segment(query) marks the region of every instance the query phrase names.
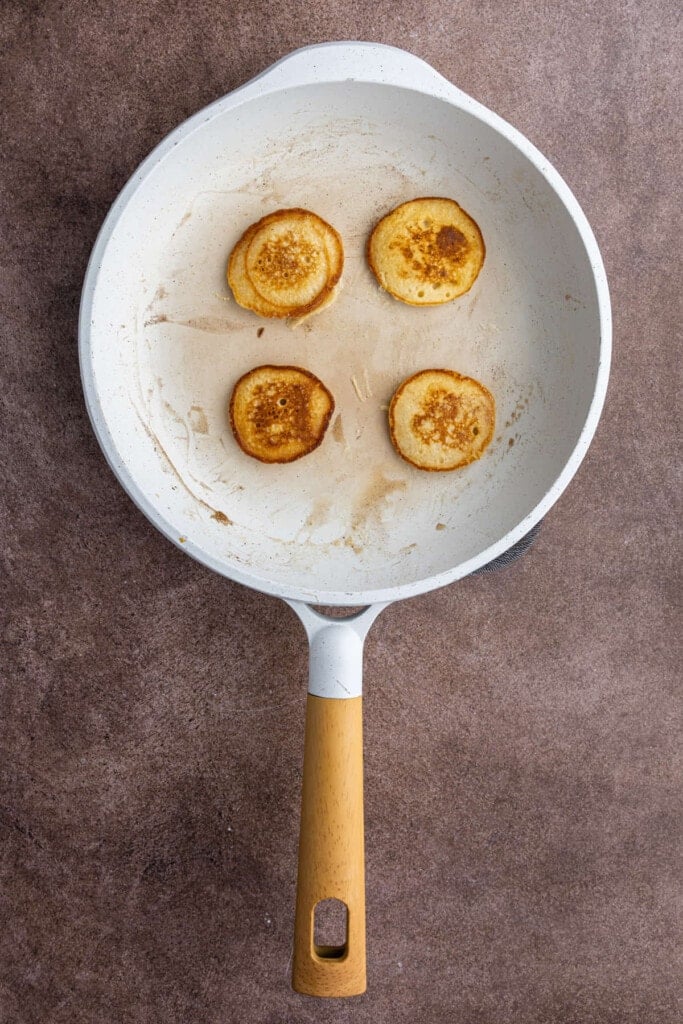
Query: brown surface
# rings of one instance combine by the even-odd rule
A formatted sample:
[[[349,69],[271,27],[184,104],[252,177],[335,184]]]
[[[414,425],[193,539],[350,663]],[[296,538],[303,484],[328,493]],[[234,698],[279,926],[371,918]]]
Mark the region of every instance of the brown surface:
[[[368,262],[379,284],[396,298],[411,305],[432,306],[451,302],[469,291],[479,274],[484,263],[486,248],[479,226],[454,200],[442,197],[417,197],[399,205],[384,216],[374,227],[368,239],[366,253]]]
[[[233,249],[228,260],[227,279],[236,302],[264,317],[300,318],[325,308],[342,275],[344,259],[342,238],[334,228],[311,211],[295,208],[278,210],[267,215],[248,227]],[[328,270],[318,292],[311,299],[309,274],[315,278],[321,257]],[[292,226],[286,235],[272,233],[272,229],[285,220]],[[305,265],[301,258],[304,253],[309,257]],[[300,302],[305,293],[309,301]],[[251,254],[256,244],[257,255]]]
[[[288,365],[259,365],[240,377],[233,388],[229,405],[229,420],[236,441],[246,454],[265,463],[285,463],[294,461],[309,454],[322,443],[335,407],[333,396],[321,381],[307,369]]]
[[[674,94],[676,5],[670,0],[593,3],[357,3],[347,15],[337,3],[34,3],[2,3],[3,290],[4,650],[1,720],[0,1020],[5,1024],[385,1022],[671,1024],[680,1019],[676,1006],[675,854],[679,787],[672,762],[677,739],[674,433],[680,358],[673,346],[681,304],[671,261],[679,246]],[[392,607],[377,622],[367,643],[366,758],[369,990],[356,1001],[328,1004],[297,996],[289,989],[305,682],[305,636],[288,606],[215,577],[168,544],[136,511],[104,464],[82,406],[76,352],[76,310],[88,253],[109,204],[141,158],[177,122],[299,44],[353,36],[407,46],[524,131],[556,165],[582,202],[603,250],[614,302],[616,361],[605,415],[590,454],[533,548],[516,566]]]

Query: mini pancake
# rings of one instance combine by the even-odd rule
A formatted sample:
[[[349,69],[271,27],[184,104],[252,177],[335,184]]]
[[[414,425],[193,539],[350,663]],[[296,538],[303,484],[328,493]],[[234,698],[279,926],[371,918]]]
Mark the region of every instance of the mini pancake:
[[[480,382],[451,370],[432,369],[419,372],[405,380],[396,391],[391,401],[388,414],[391,441],[400,456],[417,468],[432,471],[450,471],[466,465],[480,458],[492,439],[495,426],[495,401],[488,389]]]
[[[228,262],[227,279],[237,303],[265,317],[296,318],[309,314],[330,303],[342,273],[344,260],[343,245],[339,234],[321,218],[309,211],[296,208],[276,211],[247,228],[232,251]]]
[[[308,454],[321,444],[334,409],[334,398],[318,378],[308,371],[299,367],[263,365],[255,368],[242,376],[235,385],[229,402],[229,416],[235,439],[245,453],[265,463],[288,463]]]
[[[485,259],[485,245],[478,225],[454,200],[446,198],[418,198],[400,205],[380,220],[371,233],[367,247],[368,262],[380,285],[396,298],[411,305],[424,306],[444,304],[467,292],[476,280]]]

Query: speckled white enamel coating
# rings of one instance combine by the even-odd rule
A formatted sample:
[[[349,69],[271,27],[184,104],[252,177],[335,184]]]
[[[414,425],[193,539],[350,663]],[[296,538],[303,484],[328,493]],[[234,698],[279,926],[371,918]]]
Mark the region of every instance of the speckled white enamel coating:
[[[611,340],[609,292],[597,243],[579,206],[560,176],[523,136],[411,54],[381,45],[350,42],[315,46],[294,52],[257,78],[189,119],[164,140],[138,169],[111,209],[93,251],[82,292],[80,350],[84,392],[93,427],[112,469],[138,506],[169,539],[210,568],[246,585],[301,603],[361,606],[409,597],[464,577],[511,546],[546,514],[576,472],[597,426],[608,380]],[[261,319],[235,305],[225,282],[226,256],[247,225],[273,209],[297,205],[311,208],[341,231],[347,253],[343,287],[335,305],[296,329]],[[364,261],[364,243],[374,222],[396,204],[419,195],[451,195],[478,221],[487,246],[486,264],[470,293],[453,303],[428,310],[405,306],[379,290]],[[420,369],[443,366],[476,377],[488,386],[498,402],[495,440],[481,461],[453,474],[428,474],[412,469],[393,452],[386,428],[386,406],[399,381]],[[227,399],[234,381],[249,368],[267,361],[303,365],[320,377],[336,397],[336,418],[317,452],[288,466],[262,466],[238,450],[226,419]]]
[[[362,664],[364,640],[371,626],[386,604],[376,604],[343,619],[332,619],[315,611],[303,603],[289,601],[305,627],[309,642],[310,651],[308,692],[316,696],[337,699],[353,698],[362,695]]]

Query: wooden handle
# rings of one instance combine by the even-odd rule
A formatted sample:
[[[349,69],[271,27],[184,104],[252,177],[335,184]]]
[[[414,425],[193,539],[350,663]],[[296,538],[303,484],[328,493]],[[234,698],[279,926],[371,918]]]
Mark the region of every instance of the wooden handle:
[[[366,987],[364,853],[362,730],[362,697],[338,699],[309,695],[307,700],[302,801],[292,984],[295,991],[315,996],[340,997],[362,994]],[[316,946],[314,939],[315,908],[319,901],[331,898],[341,901],[347,908],[347,932],[343,947]]]

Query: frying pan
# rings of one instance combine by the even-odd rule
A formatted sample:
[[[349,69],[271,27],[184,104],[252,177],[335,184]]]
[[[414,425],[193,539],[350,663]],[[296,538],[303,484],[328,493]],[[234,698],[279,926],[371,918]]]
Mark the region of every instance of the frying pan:
[[[603,265],[592,231],[570,190],[545,158],[515,130],[408,52],[376,44],[339,42],[297,50],[255,79],[193,116],[168,136],[140,166],[113,205],[94,247],[83,288],[79,333],[83,387],[92,425],[111,468],[138,507],[173,543],[219,574],[288,601],[307,629],[310,654],[293,970],[294,989],[315,995],[348,996],[365,990],[361,687],[363,639],[385,605],[454,582],[494,559],[530,531],[563,492],[587,451],[604,402],[610,359],[610,305]],[[267,212],[290,205],[311,208],[341,231],[346,251],[344,286],[336,305],[294,329],[285,323],[261,320],[233,302],[224,278],[227,255],[244,228]],[[486,263],[472,290],[454,303],[428,309],[408,307],[379,290],[362,253],[371,225],[398,203],[424,194],[453,197],[477,220],[487,244]],[[430,366],[452,368],[483,381],[497,398],[497,432],[483,459],[456,473],[423,473],[403,462],[390,446],[385,407],[400,380]],[[230,432],[225,409],[232,385],[246,370],[263,363],[299,364],[319,376],[336,398],[336,416],[321,447],[302,461],[267,468],[241,453]],[[346,938],[336,947],[315,944],[315,907],[330,897],[346,906]],[[312,605],[364,608],[342,620],[321,614]]]

